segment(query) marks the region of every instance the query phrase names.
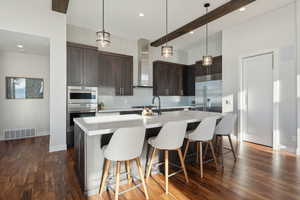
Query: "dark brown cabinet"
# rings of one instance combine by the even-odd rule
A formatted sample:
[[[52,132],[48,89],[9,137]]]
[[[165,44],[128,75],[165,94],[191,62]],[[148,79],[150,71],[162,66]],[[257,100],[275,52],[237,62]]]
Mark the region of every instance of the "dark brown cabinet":
[[[115,54],[100,52],[99,62],[100,74],[100,84],[101,86],[110,87],[114,87],[115,89],[115,94],[118,96],[128,96],[133,95],[133,57],[124,55]]]
[[[98,55],[98,52],[95,50],[89,49],[85,49],[84,52],[84,85],[86,86],[95,87],[99,86],[99,78],[98,73],[99,75]]]
[[[184,96],[195,96],[195,66],[185,66],[183,70],[183,88]]]
[[[84,65],[84,50],[81,48],[70,46],[68,46],[67,49],[67,79],[68,85],[76,86],[80,86],[83,85],[83,73]]]
[[[214,57],[213,61],[213,65],[211,66],[205,67],[207,66],[202,66],[202,61],[201,61],[195,62],[197,63],[192,66],[195,66],[195,75],[198,76],[203,76],[207,75],[214,74],[222,73],[222,56],[217,56],[219,57]]]
[[[160,61],[155,61],[153,64],[153,95],[164,96],[180,96],[184,95],[183,88],[183,69],[184,65]]]
[[[108,52],[98,51],[96,47],[94,47],[78,44],[71,43],[67,43],[67,82],[69,86],[85,86],[96,87],[100,86],[107,87],[114,87],[117,95],[121,96],[125,96],[133,95],[133,57],[125,55],[117,54]]]

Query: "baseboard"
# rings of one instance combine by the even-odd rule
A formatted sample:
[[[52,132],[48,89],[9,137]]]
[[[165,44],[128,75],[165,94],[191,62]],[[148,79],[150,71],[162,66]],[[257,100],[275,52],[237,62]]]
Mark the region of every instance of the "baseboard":
[[[49,146],[49,152],[51,152],[64,151],[68,148],[67,147],[66,145],[55,145],[53,146]]]

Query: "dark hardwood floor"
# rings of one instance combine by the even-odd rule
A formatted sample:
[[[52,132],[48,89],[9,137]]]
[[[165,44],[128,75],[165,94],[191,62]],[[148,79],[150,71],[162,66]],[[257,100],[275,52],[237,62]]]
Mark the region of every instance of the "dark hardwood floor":
[[[163,184],[164,177],[158,175],[148,181],[148,187],[150,200],[167,199],[192,200],[221,199],[235,200],[235,199],[258,200],[272,199],[285,200],[300,200],[300,159],[291,154],[274,152],[269,148],[247,143],[243,143],[239,149],[239,159],[235,164],[231,154],[226,155],[224,165],[224,170],[216,171],[213,165],[206,165],[204,169],[204,178],[200,180],[198,169],[192,166],[188,166],[188,171],[190,179],[190,183],[186,184],[182,173],[170,179],[170,189],[171,195],[165,195],[161,187],[157,183]],[[0,142],[0,200],[86,200],[81,192],[74,169],[72,158],[73,152],[67,151],[52,153],[48,153],[49,137],[40,137],[30,139],[4,142]],[[137,200],[144,199],[143,193],[137,189],[119,197],[120,200]],[[108,200],[113,199],[113,192],[103,194],[103,199]]]

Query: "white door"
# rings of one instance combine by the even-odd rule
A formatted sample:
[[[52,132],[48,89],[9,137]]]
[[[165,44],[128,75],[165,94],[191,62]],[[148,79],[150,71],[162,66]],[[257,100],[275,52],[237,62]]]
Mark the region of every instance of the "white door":
[[[270,53],[246,58],[243,59],[244,79],[244,88],[246,95],[245,104],[246,102],[245,131],[244,140],[251,142],[268,146],[272,146],[273,140],[273,55],[274,54]]]

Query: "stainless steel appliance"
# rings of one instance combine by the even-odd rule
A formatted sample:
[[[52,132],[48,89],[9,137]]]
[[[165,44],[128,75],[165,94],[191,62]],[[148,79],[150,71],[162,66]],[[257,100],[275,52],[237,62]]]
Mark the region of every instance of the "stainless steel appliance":
[[[196,77],[195,94],[195,109],[198,110],[205,111],[218,112],[222,112],[222,75],[220,74],[212,74],[214,75],[200,76]]]
[[[74,145],[74,123],[73,119],[75,118],[96,116],[97,110],[98,88],[94,87],[83,87],[72,86],[68,87],[68,98],[67,103],[68,101],[67,110],[67,146],[69,147],[73,147]]]
[[[87,87],[73,86],[69,86],[68,89],[68,104],[97,104],[97,99],[98,91],[97,87]]]

